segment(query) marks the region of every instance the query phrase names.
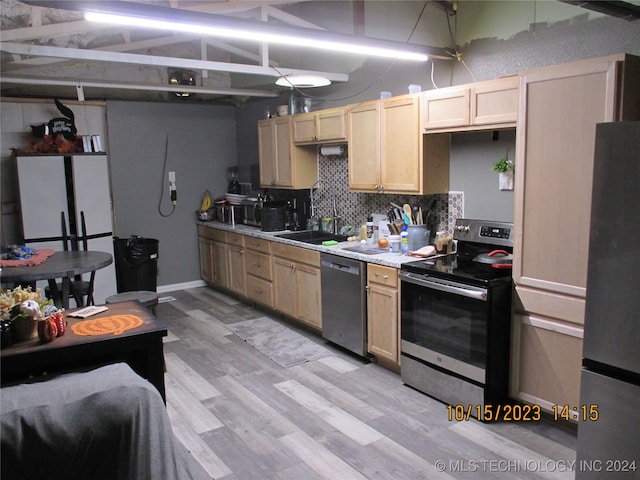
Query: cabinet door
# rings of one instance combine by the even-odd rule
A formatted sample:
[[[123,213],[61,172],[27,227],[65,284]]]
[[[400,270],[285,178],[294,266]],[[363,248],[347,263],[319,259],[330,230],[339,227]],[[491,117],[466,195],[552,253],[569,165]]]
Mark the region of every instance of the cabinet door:
[[[527,101],[519,117],[517,137],[516,168],[516,208],[515,215],[516,239],[514,251],[513,276],[517,284],[582,298],[585,297],[590,224],[590,213],[595,134],[595,124],[614,120],[614,107],[616,76],[616,61],[590,61],[568,66],[551,67],[523,74],[520,94]]]
[[[379,115],[379,102],[368,102],[354,107],[348,112],[349,152],[348,158],[349,188],[356,191],[377,191],[380,184],[379,166],[380,150]]]
[[[381,134],[381,159],[380,163],[381,181],[384,193],[420,193],[423,173],[423,164],[420,146],[422,138],[419,132],[419,97],[407,95],[382,102],[380,114]]]
[[[297,289],[296,294],[296,317],[306,323],[318,329],[322,328],[321,289],[321,276],[319,268],[307,266],[303,264],[297,264],[295,268],[295,284]]]
[[[470,92],[471,111],[470,112],[470,124],[475,125],[500,124],[506,123],[515,124],[517,120],[517,115],[519,98],[518,94],[519,88],[519,76],[514,76],[487,82],[482,82],[472,85]]]
[[[228,263],[227,250],[227,246],[225,243],[213,242],[212,246],[213,260],[213,278],[216,285],[226,288],[229,288]]]
[[[273,271],[274,279],[273,283],[274,291],[274,308],[295,318],[296,310],[296,295],[295,272],[295,265],[289,260],[277,257],[273,257]]]
[[[316,116],[317,133],[316,134],[318,141],[322,142],[333,141],[345,141],[347,137],[345,114],[345,109],[331,109],[324,111],[318,112]]]
[[[295,115],[292,120],[292,134],[294,143],[312,143],[318,140],[317,138],[318,134],[316,126],[316,114],[312,113],[303,114]]]
[[[199,237],[200,270],[201,278],[206,282],[210,284],[214,283],[213,251],[213,242],[205,237]]]
[[[377,356],[382,357],[397,363],[398,359],[398,293],[396,289],[374,284],[369,284],[368,289],[368,311],[367,330],[368,352]]]
[[[260,185],[264,187],[269,187],[274,186],[276,181],[275,162],[275,120],[263,120],[258,123],[259,157],[259,165]]]
[[[244,296],[246,295],[245,274],[245,258],[243,246],[233,246],[229,245],[228,248],[229,283],[229,288],[234,292]]]
[[[453,87],[437,90],[432,90],[422,93],[421,104],[421,121],[422,131],[426,130],[456,127],[468,126],[470,122],[470,91],[468,87]]]
[[[554,405],[564,405],[575,406],[579,405],[579,392],[582,357],[582,328],[532,315],[514,315],[512,332],[510,396],[521,401],[539,405],[547,411],[551,411]]]
[[[289,118],[279,119],[274,122],[275,134],[275,186],[284,187],[293,187],[294,181],[293,163],[291,137],[291,127]]]

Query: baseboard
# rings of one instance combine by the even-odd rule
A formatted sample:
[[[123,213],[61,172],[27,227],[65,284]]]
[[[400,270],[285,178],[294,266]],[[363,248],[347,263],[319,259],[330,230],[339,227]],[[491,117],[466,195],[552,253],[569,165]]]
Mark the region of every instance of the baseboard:
[[[186,282],[166,285],[158,286],[156,290],[158,294],[159,293],[165,293],[175,291],[183,290],[205,286],[207,284],[202,280],[195,280],[197,281]]]

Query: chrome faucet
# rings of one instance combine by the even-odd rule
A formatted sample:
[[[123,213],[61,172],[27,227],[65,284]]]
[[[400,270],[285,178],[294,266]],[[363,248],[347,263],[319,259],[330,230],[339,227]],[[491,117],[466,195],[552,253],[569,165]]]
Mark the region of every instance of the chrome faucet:
[[[316,206],[314,202],[314,189],[321,184],[325,184],[327,183],[323,180],[319,179],[311,186],[310,191],[310,217],[312,225],[315,224],[316,216]]]

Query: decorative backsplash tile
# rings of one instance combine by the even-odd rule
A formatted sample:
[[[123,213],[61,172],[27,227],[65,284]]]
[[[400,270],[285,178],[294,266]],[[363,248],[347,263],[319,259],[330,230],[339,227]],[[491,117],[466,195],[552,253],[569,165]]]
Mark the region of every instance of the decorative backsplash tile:
[[[346,154],[326,157],[319,154],[319,179],[322,181],[314,194],[314,201],[318,208],[318,214],[325,216],[332,216],[333,200],[335,200],[337,213],[340,218],[340,225],[352,225],[357,227],[366,222],[368,216],[373,213],[387,214],[391,202],[401,205],[407,203],[411,205],[420,205],[433,236],[438,230],[446,230],[452,233],[455,220],[464,216],[464,192],[420,196],[350,192],[348,186],[348,150],[344,149]]]

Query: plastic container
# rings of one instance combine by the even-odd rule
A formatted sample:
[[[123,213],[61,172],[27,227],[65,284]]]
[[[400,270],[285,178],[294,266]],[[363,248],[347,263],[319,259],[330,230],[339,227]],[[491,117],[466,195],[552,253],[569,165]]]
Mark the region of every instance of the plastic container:
[[[390,235],[388,238],[390,243],[389,244],[389,252],[395,254],[401,254],[401,239],[400,235]]]
[[[159,240],[133,236],[125,239],[116,237],[114,239],[114,252],[117,288],[117,292],[120,293],[130,291],[156,291],[157,283],[157,267]]]
[[[407,226],[405,224],[402,228],[402,231],[400,236],[401,238],[401,253],[404,254],[408,254],[410,250],[409,247],[409,234],[407,230]]]

